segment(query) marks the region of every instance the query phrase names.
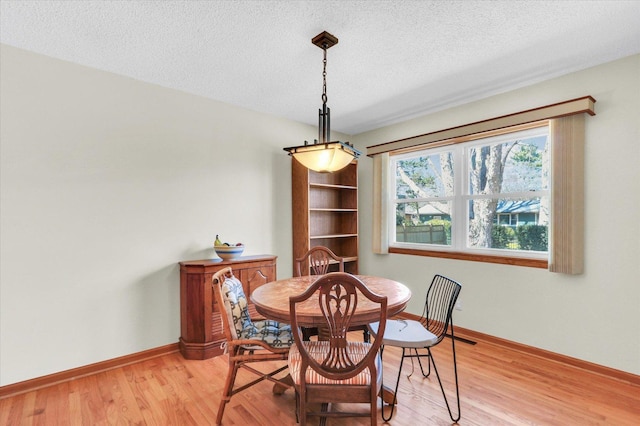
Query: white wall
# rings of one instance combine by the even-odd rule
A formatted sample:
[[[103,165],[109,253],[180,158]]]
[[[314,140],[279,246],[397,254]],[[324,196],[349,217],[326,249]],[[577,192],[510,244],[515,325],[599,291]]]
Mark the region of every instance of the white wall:
[[[586,118],[586,134],[585,273],[578,276],[556,274],[540,269],[405,255],[374,255],[371,251],[371,215],[360,215],[361,270],[404,281],[415,294],[407,311],[420,315],[427,284],[436,272],[461,281],[463,310],[455,312],[455,323],[466,328],[640,375],[640,68],[640,55],[631,57],[465,105],[353,137],[359,148],[443,129],[588,95],[596,98],[596,116]],[[367,158],[360,161],[360,210],[372,205],[372,161]]]
[[[1,45],[0,64],[0,385],[5,385],[173,343],[179,339],[179,260],[213,258],[211,244],[217,232],[226,240],[245,242],[248,254],[278,254],[278,275],[291,276],[291,225],[290,160],[281,149],[313,138],[318,129]],[[536,269],[410,256],[371,254],[371,219],[365,208],[371,205],[371,160],[365,157],[360,161],[361,208],[361,272],[392,277],[411,285],[415,296],[408,310],[418,314],[425,287],[435,271],[450,275],[463,283],[463,311],[455,313],[457,325],[634,373],[640,374],[640,282],[639,167],[640,60],[638,56],[349,139],[361,147],[590,94],[596,98],[598,116],[587,118],[586,274],[574,278]]]
[[[292,276],[290,159],[282,149],[314,138],[317,128],[235,107],[2,45],[1,50],[1,106],[0,385],[5,385],[177,342],[180,334],[179,309],[179,261],[215,257],[212,247],[216,232],[226,241],[246,243],[246,254],[277,254],[279,277]]]

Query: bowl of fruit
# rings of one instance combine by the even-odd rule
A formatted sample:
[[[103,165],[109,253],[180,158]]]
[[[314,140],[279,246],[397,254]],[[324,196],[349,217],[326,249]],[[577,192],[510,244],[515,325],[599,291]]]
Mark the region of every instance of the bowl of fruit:
[[[244,250],[244,245],[241,243],[234,244],[224,243],[220,240],[218,235],[216,235],[216,239],[214,243],[214,249],[218,257],[224,260],[229,260],[234,259],[241,256]]]

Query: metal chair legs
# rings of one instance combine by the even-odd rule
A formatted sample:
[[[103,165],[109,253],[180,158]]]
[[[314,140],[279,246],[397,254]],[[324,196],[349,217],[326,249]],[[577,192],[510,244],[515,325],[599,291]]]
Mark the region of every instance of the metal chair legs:
[[[448,400],[445,392],[437,369],[435,361],[431,352],[430,348],[427,349],[429,355],[419,355],[422,356],[428,356],[431,364],[433,364],[434,369],[446,406],[450,417],[452,421],[457,423],[460,419],[461,415],[460,407],[459,390],[457,368],[455,350],[455,344],[453,343],[454,347],[453,352],[454,367],[455,385],[456,392],[457,410],[457,415],[454,417]],[[428,377],[430,373],[430,365],[429,368],[429,372],[425,375],[422,369],[422,365],[420,364],[422,373],[424,377]]]
[[[452,344],[453,362],[454,370],[457,410],[457,414],[454,416],[437,369],[437,367],[430,348],[425,348],[428,354],[419,354],[417,348],[413,348],[414,354],[411,353],[411,348],[402,348],[402,354],[394,394],[394,398],[387,418],[385,415],[384,406],[384,401],[382,401],[382,407],[381,414],[384,421],[387,422],[392,419],[397,403],[397,395],[399,383],[401,377],[403,364],[405,358],[417,358],[423,378],[429,377],[431,373],[431,364],[432,364],[450,417],[452,421],[457,423],[461,417],[458,378],[455,345],[455,339],[451,336]],[[429,358],[426,374],[420,359],[424,357]],[[385,348],[381,347],[381,357],[384,349]]]
[[[384,400],[381,396],[382,403],[381,408],[381,414],[383,421],[387,422],[392,419],[397,403],[397,395],[402,369],[403,363],[405,356],[405,350],[408,348],[402,348],[403,353],[402,354],[401,360],[398,372],[398,375],[394,392],[393,402],[390,404],[391,408],[388,417],[385,417],[384,410]],[[381,347],[381,362],[382,360],[382,356],[384,348],[385,347]]]

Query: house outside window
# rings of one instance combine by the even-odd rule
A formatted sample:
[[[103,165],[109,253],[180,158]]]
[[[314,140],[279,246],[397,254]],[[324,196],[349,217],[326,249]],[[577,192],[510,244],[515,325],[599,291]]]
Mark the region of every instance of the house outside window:
[[[540,126],[518,131],[460,141],[442,146],[391,154],[388,173],[392,212],[387,217],[394,223],[389,223],[389,246],[421,250],[450,251],[517,257],[544,258],[548,257],[548,241],[550,218],[550,142],[548,122]]]

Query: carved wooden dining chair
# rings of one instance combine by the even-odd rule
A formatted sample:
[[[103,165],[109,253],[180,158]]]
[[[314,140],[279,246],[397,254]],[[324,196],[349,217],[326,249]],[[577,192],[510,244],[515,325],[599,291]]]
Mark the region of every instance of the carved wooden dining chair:
[[[333,272],[322,276],[300,295],[290,297],[290,317],[295,342],[289,353],[289,367],[296,391],[296,414],[301,425],[305,425],[308,416],[331,417],[370,417],[372,426],[377,424],[377,398],[381,385],[381,361],[379,353],[381,338],[372,343],[348,340],[348,330],[352,320],[358,311],[359,296],[371,301],[376,305],[380,332],[384,333],[387,314],[387,297],[378,295],[372,292],[356,277],[347,273]],[[329,340],[305,341],[299,328],[298,304],[309,304],[310,298],[312,303],[317,303],[330,336]],[[370,412],[339,412],[326,408],[331,403],[369,403]],[[320,405],[320,410],[308,409],[310,404]]]
[[[228,353],[228,372],[219,407],[216,420],[217,425],[221,424],[225,407],[233,395],[251,386],[264,380],[269,380],[275,382],[283,389],[290,387],[273,376],[287,369],[287,364],[267,373],[255,369],[250,364],[257,362],[287,360],[289,350],[294,341],[289,324],[283,324],[270,320],[252,321],[241,282],[234,276],[231,268],[227,267],[213,274],[212,281],[213,291],[220,311],[226,340],[226,349]],[[234,389],[237,372],[241,367],[259,376],[258,378]]]
[[[432,364],[451,420],[456,423],[461,417],[453,322],[452,316],[455,304],[461,290],[461,285],[457,282],[441,275],[435,275],[427,291],[426,299],[422,316],[418,321],[401,319],[387,321],[385,331],[380,331],[377,323],[370,324],[373,336],[383,336],[383,338],[374,340],[382,340],[382,353],[386,346],[402,347],[402,355],[398,372],[393,402],[387,418],[384,412],[384,404],[382,412],[383,420],[389,421],[393,415],[396,403],[397,392],[402,370],[404,358],[417,358],[423,377],[429,377]],[[457,414],[453,414],[442,383],[431,349],[440,343],[447,335],[451,338],[457,407]],[[428,358],[427,372],[425,373],[421,360],[424,357]]]
[[[330,265],[337,263],[338,267],[338,272],[344,272],[344,262],[343,258],[335,254],[333,251],[326,247],[322,246],[316,246],[307,251],[304,256],[297,258],[295,262],[296,266],[296,276],[302,276],[304,273],[310,275],[324,275],[330,271]]]
[[[337,265],[338,272],[344,272],[344,259],[336,254],[330,249],[324,246],[314,246],[303,256],[296,259],[296,276],[300,276],[308,270],[308,275],[324,275],[330,272],[332,263]],[[325,339],[324,330],[313,327],[303,327],[302,330],[305,340],[309,340],[311,336],[318,335],[320,339]],[[350,331],[359,330],[363,331],[363,340],[368,343],[370,339],[369,329],[366,325],[352,327]]]

